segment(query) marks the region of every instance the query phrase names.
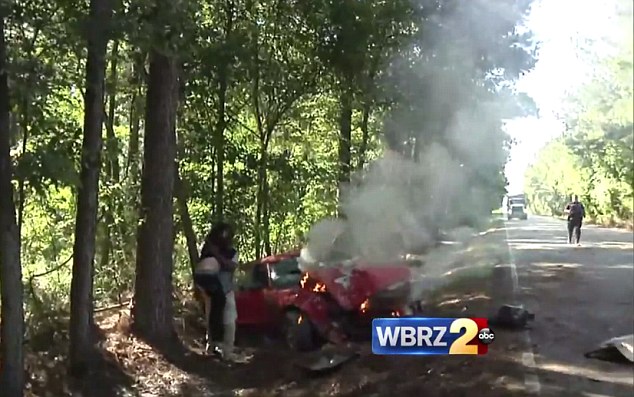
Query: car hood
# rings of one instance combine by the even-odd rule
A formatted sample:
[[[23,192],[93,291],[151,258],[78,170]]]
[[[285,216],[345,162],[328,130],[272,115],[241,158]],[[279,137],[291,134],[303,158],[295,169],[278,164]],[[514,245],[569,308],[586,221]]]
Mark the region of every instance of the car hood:
[[[353,266],[341,266],[312,269],[305,274],[305,288],[309,288],[315,291],[327,291],[343,309],[352,310],[357,308],[370,298],[377,295],[404,287],[408,287],[412,279],[412,271],[407,264],[401,263],[374,265],[360,263]]]

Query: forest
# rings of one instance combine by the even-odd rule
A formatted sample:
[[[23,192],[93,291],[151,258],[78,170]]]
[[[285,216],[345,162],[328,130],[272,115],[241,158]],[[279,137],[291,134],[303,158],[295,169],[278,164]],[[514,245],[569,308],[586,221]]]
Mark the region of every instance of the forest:
[[[563,116],[567,129],[564,134],[548,143],[542,150],[526,174],[526,188],[533,211],[546,215],[562,215],[565,204],[576,193],[587,209],[589,220],[602,225],[632,227],[634,214],[634,133],[633,129],[634,103],[633,45],[631,28],[632,24],[632,3],[623,1],[616,1],[619,6],[617,24],[620,37],[605,41],[609,50],[598,55],[590,49],[597,47],[596,43],[585,43],[578,49],[581,59],[596,65],[582,86],[576,90],[565,105]]]
[[[512,83],[534,66],[536,48],[529,31],[520,27],[530,8],[530,0],[485,1],[431,0],[356,1],[202,0],[197,1],[129,0],[1,0],[0,7],[0,285],[2,292],[2,396],[22,396],[25,383],[24,360],[41,334],[57,335],[44,345],[64,341],[72,374],[91,367],[95,348],[95,311],[133,301],[134,332],[157,346],[174,337],[174,313],[181,299],[191,299],[191,272],[202,238],[212,223],[223,218],[236,225],[239,250],[246,261],[299,246],[313,224],[323,218],[343,215],[340,203],[347,190],[363,182],[363,174],[388,153],[414,165],[439,169],[416,194],[416,203],[436,203],[426,208],[426,228],[437,231],[477,220],[451,216],[450,207],[471,196],[471,212],[481,216],[498,207],[507,186],[503,171],[511,142],[503,130],[504,120],[534,112],[532,100],[517,93]],[[615,189],[610,202],[596,202],[597,211],[607,207],[620,217],[631,216],[631,183],[613,184],[624,169],[604,156],[583,157],[585,146],[603,142],[590,128],[568,146],[571,158],[596,164],[593,187]],[[610,144],[601,148],[621,161],[632,120],[631,100],[613,115],[595,111],[579,116],[579,127],[609,123]],[[604,89],[597,80],[579,100],[614,101],[617,90],[600,99],[589,92]],[[626,83],[631,75],[619,73],[623,56],[605,63]]]

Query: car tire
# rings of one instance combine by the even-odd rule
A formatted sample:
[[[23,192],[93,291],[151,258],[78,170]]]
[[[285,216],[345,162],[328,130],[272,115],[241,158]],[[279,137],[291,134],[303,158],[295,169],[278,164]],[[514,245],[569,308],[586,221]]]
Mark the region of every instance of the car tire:
[[[316,341],[315,331],[312,324],[308,318],[298,310],[288,310],[285,315],[284,336],[287,345],[291,350],[304,352],[314,350],[318,347]]]

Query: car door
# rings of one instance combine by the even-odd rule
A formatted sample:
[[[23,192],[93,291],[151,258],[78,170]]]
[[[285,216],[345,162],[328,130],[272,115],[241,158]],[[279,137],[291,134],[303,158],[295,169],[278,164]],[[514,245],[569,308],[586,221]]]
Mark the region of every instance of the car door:
[[[273,312],[270,314],[279,320],[284,309],[292,304],[296,297],[302,275],[296,257],[281,259],[279,262],[270,264],[270,282],[266,298],[269,302],[269,309]]]
[[[267,297],[270,293],[269,283],[268,268],[266,264],[259,263],[254,265],[252,269],[247,271],[247,276],[244,281],[238,284],[238,288],[236,292],[236,303],[238,315],[237,323],[241,326],[262,327],[269,325],[272,321]]]

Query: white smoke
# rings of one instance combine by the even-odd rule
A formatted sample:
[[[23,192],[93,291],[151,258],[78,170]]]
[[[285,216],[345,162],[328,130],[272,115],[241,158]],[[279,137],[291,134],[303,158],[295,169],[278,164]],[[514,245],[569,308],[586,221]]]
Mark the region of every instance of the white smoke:
[[[393,62],[392,68],[405,67],[405,73],[387,73],[390,84],[406,97],[408,103],[401,109],[393,109],[385,121],[384,132],[391,145],[404,153],[410,151],[412,137],[416,142],[418,160],[386,148],[382,157],[372,163],[343,190],[340,200],[342,218],[322,220],[314,225],[308,234],[308,248],[304,253],[304,267],[314,262],[336,262],[344,258],[362,257],[367,261],[384,262],[396,259],[407,253],[426,251],[446,234],[453,234],[453,238],[464,240],[473,231],[463,226],[476,226],[489,212],[491,179],[499,176],[507,157],[501,123],[511,103],[509,96],[491,94],[491,88],[474,85],[473,79],[482,79],[487,73],[504,75],[504,70],[480,71],[483,57],[499,55],[500,46],[513,46],[512,32],[519,13],[511,1],[502,6],[482,0],[459,3],[451,16],[443,15],[442,21],[430,19],[424,26],[436,25],[424,39],[434,41],[434,54],[421,56],[413,68],[410,62]],[[500,37],[489,43],[481,37]],[[489,35],[479,35],[485,28]]]

